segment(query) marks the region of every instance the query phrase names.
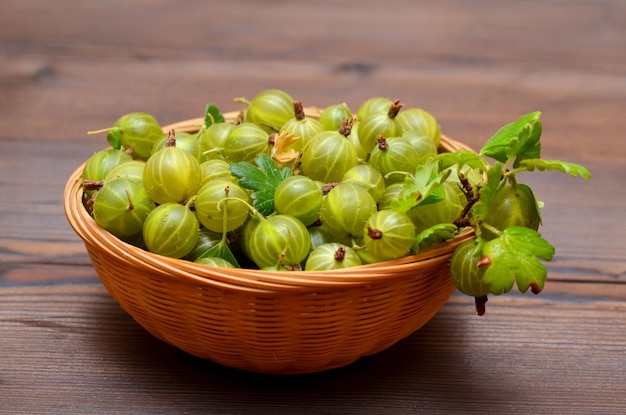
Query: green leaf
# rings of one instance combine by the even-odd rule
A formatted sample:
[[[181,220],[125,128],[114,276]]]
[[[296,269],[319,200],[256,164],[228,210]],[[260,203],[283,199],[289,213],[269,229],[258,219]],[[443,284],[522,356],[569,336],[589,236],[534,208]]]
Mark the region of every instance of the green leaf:
[[[267,175],[256,166],[248,162],[241,162],[234,163],[230,166],[230,170],[233,175],[239,178],[239,185],[250,190],[263,190],[267,184]]]
[[[205,129],[215,123],[221,123],[225,122],[225,119],[221,113],[219,109],[215,104],[209,103],[206,108],[205,115],[204,123]]]
[[[435,161],[439,163],[439,167],[442,171],[448,168],[455,166],[461,167],[466,165],[472,168],[475,168],[484,171],[488,169],[488,163],[482,156],[474,152],[466,150],[461,150],[451,153],[441,153],[434,157]]]
[[[528,171],[532,171],[536,169],[540,171],[549,170],[555,170],[569,174],[574,177],[580,176],[585,179],[589,179],[591,177],[591,173],[582,165],[573,163],[556,160],[536,159],[527,159],[520,162],[520,167],[527,169]]]
[[[480,154],[494,159],[502,163],[506,163],[515,158],[514,166],[517,167],[522,160],[532,158],[540,158],[541,147],[540,140],[542,129],[540,118],[541,112],[537,111],[523,116],[514,122],[507,124],[495,133],[485,144],[481,149]]]
[[[416,237],[413,247],[414,254],[418,252],[422,249],[432,246],[446,240],[450,239],[456,235],[458,228],[454,223],[441,223],[430,227],[420,232]]]
[[[253,202],[253,206],[261,213],[266,216],[274,212],[274,194],[277,186],[286,178],[292,175],[291,169],[285,167],[282,170],[273,159],[269,155],[262,153],[255,159],[256,166],[248,162],[241,162],[235,163],[230,166],[230,170],[233,175],[239,178],[239,185],[247,189],[253,190],[252,196]]]
[[[472,208],[472,215],[479,221],[485,218],[489,206],[498,193],[503,188],[505,183],[503,177],[502,164],[496,163],[487,170],[487,181],[483,183],[479,191],[479,199]]]
[[[117,150],[121,149],[122,145],[121,140],[121,130],[117,128],[111,129],[113,130],[108,131],[106,139],[113,149],[117,149]]]
[[[238,262],[230,249],[226,240],[222,240],[206,251],[198,257],[198,259],[208,257],[217,257],[225,260],[229,262],[235,266],[235,267],[240,268],[240,266]]]
[[[545,266],[540,262],[538,258],[550,261],[554,255],[554,247],[549,243],[535,230],[524,227],[514,226],[504,230],[500,236],[483,244],[483,258],[480,262],[488,264],[483,277],[483,282],[489,286],[492,293],[499,295],[510,291],[515,283],[521,292],[526,292],[529,286],[536,295],[543,289],[547,273]]]
[[[451,170],[439,171],[438,164],[432,161],[428,161],[416,169],[415,176],[406,176],[404,183],[403,188],[398,197],[392,200],[391,207],[395,210],[403,212],[407,212],[416,206],[439,202],[445,198],[443,184],[449,175]]]

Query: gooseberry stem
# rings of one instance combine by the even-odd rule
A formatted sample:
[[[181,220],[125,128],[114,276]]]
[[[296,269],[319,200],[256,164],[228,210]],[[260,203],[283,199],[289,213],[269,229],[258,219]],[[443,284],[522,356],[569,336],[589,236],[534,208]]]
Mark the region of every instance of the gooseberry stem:
[[[88,131],[87,134],[90,135],[98,134],[106,132],[115,131],[119,131],[120,129],[119,127],[113,126],[114,127],[110,127],[98,130]]]
[[[218,210],[221,210],[221,206],[223,202],[224,203],[229,200],[236,200],[244,204],[249,210],[252,216],[257,220],[262,221],[266,220],[265,216],[261,213],[255,208],[246,201],[240,198],[234,197],[229,197],[227,196],[223,198],[217,203],[217,206]],[[226,191],[228,195],[229,188],[228,186]]]
[[[234,99],[234,102],[241,103],[248,105],[252,104],[250,103],[252,102],[248,100],[244,97],[239,97]]]
[[[502,234],[502,231],[489,224],[485,222],[481,222],[480,225],[486,229],[499,236]]]

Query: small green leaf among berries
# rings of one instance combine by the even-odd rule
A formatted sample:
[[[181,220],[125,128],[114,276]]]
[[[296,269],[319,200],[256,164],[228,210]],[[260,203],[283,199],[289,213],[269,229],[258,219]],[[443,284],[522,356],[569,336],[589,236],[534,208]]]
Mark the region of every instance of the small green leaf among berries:
[[[391,203],[392,209],[402,212],[407,212],[411,209],[419,205],[424,205],[438,202],[444,199],[444,193],[443,184],[449,175],[451,170],[440,171],[437,162],[428,161],[418,167],[414,175],[406,177],[402,190],[398,196]]]
[[[483,244],[482,252],[483,256],[478,266],[487,266],[482,281],[489,286],[492,293],[497,295],[509,292],[515,283],[520,292],[525,292],[530,288],[535,295],[543,289],[547,273],[546,267],[540,262],[538,258],[549,261],[553,258],[555,251],[553,246],[541,237],[540,233],[532,229],[518,226],[514,226],[504,230],[500,236]]]
[[[273,159],[267,154],[261,153],[255,160],[257,166],[247,162],[239,162],[231,165],[230,170],[233,175],[239,178],[239,185],[254,192],[252,193],[253,205],[260,213],[267,216],[274,212],[274,194],[277,186],[286,178],[292,175],[292,171],[288,168],[281,169]]]
[[[221,113],[218,107],[214,104],[211,103],[207,105],[205,112],[204,127],[207,128],[213,124],[217,123],[221,123],[225,122],[225,118]]]

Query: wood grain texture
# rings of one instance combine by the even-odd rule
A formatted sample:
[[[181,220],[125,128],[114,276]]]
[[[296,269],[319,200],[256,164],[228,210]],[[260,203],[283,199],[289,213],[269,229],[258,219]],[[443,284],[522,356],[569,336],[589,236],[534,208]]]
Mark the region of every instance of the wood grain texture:
[[[488,0],[298,2],[234,0],[209,2],[161,0],[80,2],[31,0],[5,0],[0,3],[0,413],[5,414],[405,414],[617,414],[626,412],[626,143],[621,137],[626,129],[626,3],[619,0],[494,1]],[[209,101],[226,111],[242,108],[232,98],[252,95],[268,86],[285,89],[308,105],[322,106],[345,101],[353,110],[369,96],[384,95],[431,111],[439,120],[445,133],[477,148],[502,125],[533,109],[543,111],[543,156],[584,163],[594,175],[588,182],[557,173],[532,173],[523,176],[545,203],[543,235],[557,247],[545,291],[538,296],[513,294],[490,299],[485,317],[476,317],[471,300],[457,293],[425,327],[387,350],[340,369],[305,376],[273,377],[232,370],[192,357],[153,338],[119,308],[100,283],[79,240],[63,216],[62,193],[68,175],[91,154],[106,145],[103,137],[87,136],[86,131],[106,127],[127,111],[140,110],[154,114],[163,124],[200,116]]]

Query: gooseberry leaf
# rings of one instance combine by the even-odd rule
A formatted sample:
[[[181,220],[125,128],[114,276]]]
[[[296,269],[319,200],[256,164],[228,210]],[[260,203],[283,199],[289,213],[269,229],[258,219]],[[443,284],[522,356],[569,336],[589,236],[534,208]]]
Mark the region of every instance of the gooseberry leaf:
[[[239,268],[241,267],[230,249],[226,240],[222,240],[210,248],[198,257],[198,259],[208,257],[217,257],[225,260],[229,262],[236,267]]]
[[[514,226],[504,230],[500,236],[489,241],[484,242],[482,250],[483,256],[478,266],[487,266],[483,276],[483,282],[489,286],[492,293],[497,295],[509,292],[515,283],[520,292],[524,293],[530,288],[537,295],[543,288],[547,273],[546,267],[540,262],[538,258],[549,261],[554,257],[555,249],[551,244],[541,237],[540,233],[530,228]]]
[[[423,249],[449,239],[455,236],[458,228],[454,223],[441,223],[432,226],[420,232],[416,237],[413,246],[413,252],[416,253]]]
[[[486,174],[487,180],[481,184],[479,192],[479,200],[474,205],[472,209],[472,215],[479,221],[486,217],[488,207],[504,185],[502,163],[496,162],[487,170]]]
[[[480,155],[490,157],[502,163],[506,163],[510,160],[514,160],[513,167],[518,167],[522,160],[540,158],[541,148],[540,139],[542,131],[542,127],[540,119],[541,112],[537,111],[522,116],[517,120],[504,126],[500,129],[485,143],[480,152]]]
[[[440,153],[434,158],[439,164],[440,171],[455,166],[461,167],[466,165],[472,168],[475,168],[484,171],[488,169],[488,163],[483,157],[473,151],[465,150],[461,150],[451,153]]]
[[[417,168],[414,176],[406,176],[402,190],[396,198],[392,200],[391,205],[392,209],[402,212],[407,212],[416,206],[439,202],[445,198],[443,184],[449,175],[451,170],[446,170],[440,171],[437,163],[429,160]]]
[[[118,128],[114,128],[107,132],[107,134],[106,139],[113,149],[119,150],[122,146],[121,137],[121,130]]]
[[[532,171],[536,169],[540,171],[549,170],[554,170],[569,174],[574,177],[580,176],[586,180],[590,178],[591,176],[590,172],[583,166],[579,164],[556,160],[538,159],[527,159],[520,162],[520,167],[527,169],[528,171]]]
[[[251,196],[253,200],[253,206],[261,213],[266,216],[274,212],[274,196],[276,187],[286,178],[292,175],[292,170],[286,167],[281,169],[278,165],[269,155],[262,153],[255,160],[256,166],[246,161],[234,163],[230,166],[230,170],[233,175],[239,178],[239,185],[245,188],[253,191]]]
[[[221,113],[218,107],[214,103],[210,103],[206,105],[204,124],[205,128],[209,127],[215,123],[221,123],[225,122],[225,118]]]

